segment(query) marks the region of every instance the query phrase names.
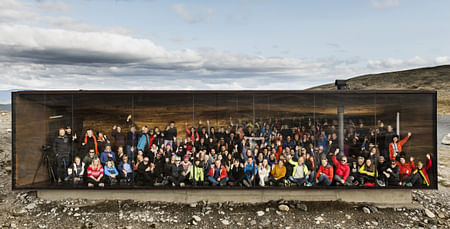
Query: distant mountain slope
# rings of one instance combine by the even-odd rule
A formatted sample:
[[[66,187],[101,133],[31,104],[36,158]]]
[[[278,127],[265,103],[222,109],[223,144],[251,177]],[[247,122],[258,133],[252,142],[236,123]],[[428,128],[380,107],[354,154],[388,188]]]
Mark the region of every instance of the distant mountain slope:
[[[0,104],[0,111],[10,111],[11,109],[11,104]]]
[[[414,69],[402,71],[374,74],[369,74],[348,79],[347,83],[349,90],[357,90],[376,89],[380,90],[387,89],[406,89],[429,90],[436,90],[438,93],[438,113],[443,113],[450,114],[450,65],[443,65],[441,66],[431,67]],[[306,90],[326,90],[335,89],[334,83],[330,83],[311,88]]]

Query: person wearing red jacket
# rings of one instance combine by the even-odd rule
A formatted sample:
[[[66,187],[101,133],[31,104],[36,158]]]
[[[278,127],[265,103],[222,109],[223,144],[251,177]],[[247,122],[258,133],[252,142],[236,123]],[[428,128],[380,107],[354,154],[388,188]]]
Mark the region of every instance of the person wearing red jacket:
[[[317,173],[316,178],[316,184],[318,185],[322,184],[327,186],[331,185],[331,183],[333,179],[333,167],[329,164],[327,159],[324,157],[321,161],[322,164],[321,165]]]
[[[430,185],[430,181],[427,172],[430,168],[431,168],[432,164],[430,153],[426,155],[427,159],[427,163],[425,167],[424,166],[424,165],[420,160],[417,164],[417,168],[413,163],[412,166],[413,172],[404,180],[403,185],[409,187],[415,186],[416,185],[420,186],[421,185],[426,185],[427,187]]]
[[[191,127],[191,129],[188,128],[187,123],[186,121],[185,124],[185,129],[188,135],[190,136],[192,143],[199,141],[199,135],[197,131],[196,131],[194,127]]]
[[[390,160],[395,160],[398,154],[402,152],[403,152],[402,148],[404,144],[408,141],[411,136],[411,132],[408,132],[408,134],[406,137],[399,141],[397,140],[399,139],[398,135],[394,135],[393,137],[393,141],[389,144],[389,156]]]
[[[221,186],[225,185],[228,180],[229,180],[228,175],[226,169],[224,165],[221,165],[221,161],[220,160],[216,160],[209,170],[208,175],[208,181],[212,183],[215,186],[220,184]]]
[[[412,157],[410,157],[410,162],[408,163],[406,162],[406,158],[403,156],[401,156],[399,160],[398,162],[397,160],[397,165],[399,166],[400,170],[400,181],[403,182],[412,172],[415,167],[414,162],[414,158]]]
[[[335,174],[334,176],[334,180],[336,183],[336,185],[351,185],[354,178],[349,176],[350,172],[350,168],[348,164],[347,163],[347,157],[344,155],[341,156],[339,162],[336,158],[339,153],[339,148],[337,148],[335,152],[335,154],[332,158],[334,164],[336,168]]]

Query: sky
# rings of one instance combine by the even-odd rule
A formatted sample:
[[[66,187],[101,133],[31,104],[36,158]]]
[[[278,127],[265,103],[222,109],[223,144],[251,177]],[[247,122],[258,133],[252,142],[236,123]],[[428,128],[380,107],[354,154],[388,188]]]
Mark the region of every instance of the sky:
[[[444,0],[427,1],[419,0],[349,0],[345,1],[325,0],[310,1],[286,0],[199,0],[183,1],[161,0],[0,0],[0,103],[10,102],[9,91],[18,89],[49,90],[53,89],[182,90],[265,90],[302,89],[360,75],[439,65],[450,64],[450,1]]]

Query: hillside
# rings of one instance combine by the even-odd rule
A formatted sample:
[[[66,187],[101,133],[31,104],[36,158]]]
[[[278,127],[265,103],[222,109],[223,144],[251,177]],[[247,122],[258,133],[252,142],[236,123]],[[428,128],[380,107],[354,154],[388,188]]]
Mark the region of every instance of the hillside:
[[[355,90],[376,89],[380,90],[387,89],[402,89],[425,90],[436,90],[438,93],[438,113],[443,114],[450,114],[450,65],[443,65],[441,66],[431,67],[414,69],[402,71],[374,74],[363,75],[348,79],[347,83],[349,90]],[[321,85],[307,90],[326,90],[335,89],[334,81],[333,83]]]

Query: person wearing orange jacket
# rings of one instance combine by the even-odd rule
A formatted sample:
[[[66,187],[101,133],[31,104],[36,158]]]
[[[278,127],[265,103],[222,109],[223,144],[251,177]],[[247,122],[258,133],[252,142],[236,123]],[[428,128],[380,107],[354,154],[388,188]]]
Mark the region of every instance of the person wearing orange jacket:
[[[316,178],[316,184],[318,185],[322,184],[322,185],[330,186],[333,179],[333,175],[334,173],[333,168],[329,163],[325,156],[321,161],[321,165],[317,173]]]
[[[402,140],[398,141],[399,137],[398,135],[394,135],[393,137],[393,141],[389,144],[389,156],[390,160],[395,160],[398,154],[402,152],[403,152],[403,145],[408,141],[411,136],[411,132],[408,132],[408,135],[404,138]]]
[[[406,160],[405,156],[400,156],[399,161],[397,161],[397,165],[399,166],[400,170],[400,181],[403,182],[412,172],[415,167],[414,162],[414,158],[412,157],[410,157],[410,162],[407,163]]]
[[[82,145],[84,148],[85,154],[87,154],[88,153],[90,149],[94,149],[97,156],[99,154],[97,142],[97,138],[96,137],[93,133],[93,131],[92,129],[88,129],[86,132],[86,133],[83,143],[82,141]]]
[[[404,180],[403,185],[409,187],[411,187],[417,185],[426,185],[427,187],[430,185],[430,181],[427,172],[431,167],[432,163],[430,154],[426,154],[427,162],[426,166],[424,168],[424,165],[422,161],[417,162],[417,168],[413,163],[412,166],[413,172]]]

